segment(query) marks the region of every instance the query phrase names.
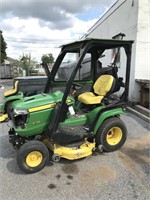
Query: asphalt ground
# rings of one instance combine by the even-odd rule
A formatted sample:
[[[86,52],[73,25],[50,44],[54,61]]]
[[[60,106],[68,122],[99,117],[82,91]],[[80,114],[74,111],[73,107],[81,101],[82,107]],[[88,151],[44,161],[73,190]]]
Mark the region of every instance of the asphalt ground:
[[[122,148],[116,152],[99,154],[95,152],[93,155],[86,158],[74,161],[70,161],[63,159],[58,163],[54,163],[50,160],[46,167],[40,172],[33,174],[26,174],[21,171],[17,165],[16,160],[16,152],[9,142],[8,137],[9,124],[5,123],[0,123],[0,200],[45,200],[79,200],[83,199],[90,200],[150,200],[150,133],[149,124],[137,117],[129,113],[121,117],[126,124],[128,129],[128,137],[126,142]],[[3,92],[12,87],[12,80],[4,80],[0,82],[5,88],[0,90],[0,102],[3,98]]]

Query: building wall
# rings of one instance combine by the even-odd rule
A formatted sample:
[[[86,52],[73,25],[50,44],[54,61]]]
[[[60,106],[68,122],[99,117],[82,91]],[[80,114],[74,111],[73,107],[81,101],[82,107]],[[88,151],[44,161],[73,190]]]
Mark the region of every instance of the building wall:
[[[111,38],[121,32],[125,33],[126,35],[126,39],[132,39],[134,40],[136,36],[137,26],[138,5],[138,0],[118,0],[100,19],[93,27],[91,27],[87,33],[87,36],[90,37],[98,37],[104,38],[106,39]]]
[[[137,50],[141,49],[143,42],[139,48],[139,44],[137,44],[143,35],[137,36],[137,31],[141,30],[141,29],[138,25],[137,27],[139,20],[142,24],[142,22],[138,17],[139,7],[141,6],[142,2],[140,2],[140,6],[138,2],[143,0],[119,0],[100,18],[100,20],[83,36],[85,37],[89,37],[109,39],[118,34],[119,33],[125,33],[126,37],[123,39],[129,40],[133,40],[135,41],[133,45],[132,52],[132,59],[131,66],[130,79],[129,100],[133,102],[139,102],[140,100],[140,89],[139,85],[135,80],[135,78],[137,78],[139,73],[137,71],[140,66],[140,62],[138,60],[139,64],[138,68],[136,68],[137,63],[136,59],[137,57],[136,52],[137,54]],[[121,61],[121,65],[119,69],[119,74],[120,76],[124,76],[125,72],[124,59],[122,56]],[[143,1],[143,3],[146,1],[144,0]],[[138,40],[137,42],[137,38],[138,36]]]
[[[150,0],[140,0],[139,3],[138,8],[139,12],[138,16],[137,35],[137,40],[136,38],[137,43],[136,50],[136,62],[135,75],[135,79],[148,80],[150,79],[150,40]]]

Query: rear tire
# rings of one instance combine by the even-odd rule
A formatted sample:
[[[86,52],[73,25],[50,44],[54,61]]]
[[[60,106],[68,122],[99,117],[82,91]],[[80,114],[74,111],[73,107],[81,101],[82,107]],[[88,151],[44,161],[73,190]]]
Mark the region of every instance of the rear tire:
[[[47,148],[43,143],[39,141],[36,141],[32,140],[34,141],[29,141],[22,145],[18,151],[17,154],[17,162],[20,169],[27,173],[34,173],[39,171],[44,168],[47,162],[48,162],[49,156],[49,152]]]
[[[124,123],[121,119],[117,117],[113,117],[113,118],[106,119],[101,125],[98,130],[95,138],[96,142],[96,146],[101,145],[102,145],[104,150],[108,152],[116,151],[117,150],[122,147],[126,140],[127,136],[127,131],[126,127]]]

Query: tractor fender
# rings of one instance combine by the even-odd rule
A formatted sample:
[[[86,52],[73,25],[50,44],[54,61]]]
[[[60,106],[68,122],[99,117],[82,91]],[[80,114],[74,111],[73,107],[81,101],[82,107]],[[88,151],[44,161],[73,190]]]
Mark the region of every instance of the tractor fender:
[[[5,97],[3,103],[1,103],[0,108],[0,113],[3,113],[5,109],[6,104],[9,102],[15,101],[20,99],[23,98],[23,93],[22,92],[16,95],[8,96],[10,97]]]
[[[105,119],[107,119],[111,117],[117,116],[121,114],[124,114],[125,113],[123,109],[124,108],[117,108],[115,109],[109,110],[102,113],[98,119],[97,121],[93,132],[94,132],[94,136],[96,134],[98,129]]]

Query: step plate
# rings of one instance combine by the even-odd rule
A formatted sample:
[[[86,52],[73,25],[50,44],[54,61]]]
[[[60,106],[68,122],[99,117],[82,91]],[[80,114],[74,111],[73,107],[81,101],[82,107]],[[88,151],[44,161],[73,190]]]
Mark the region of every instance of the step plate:
[[[92,137],[93,136],[86,131],[88,130],[85,130],[83,126],[59,126],[57,131],[53,136],[54,143],[62,145],[66,145],[74,143],[85,139],[86,138]]]

